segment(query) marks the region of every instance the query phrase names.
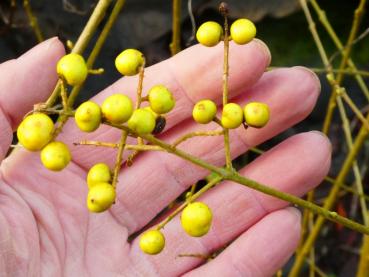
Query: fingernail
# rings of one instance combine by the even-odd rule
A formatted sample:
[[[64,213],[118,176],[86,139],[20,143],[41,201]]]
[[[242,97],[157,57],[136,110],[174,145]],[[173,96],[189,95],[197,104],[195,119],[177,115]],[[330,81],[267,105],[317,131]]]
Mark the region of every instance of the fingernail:
[[[295,66],[294,68],[300,69],[306,72],[311,75],[313,79],[315,79],[318,89],[319,94],[321,91],[321,83],[319,78],[315,72],[314,72],[310,69],[306,67],[302,66]]]
[[[322,136],[320,137],[324,137],[328,143],[330,147],[330,151],[332,151],[332,145],[330,140],[328,136],[322,132],[315,130],[309,132],[312,133]]]
[[[268,47],[262,40],[255,38],[254,40],[260,47],[261,45],[261,48],[267,58],[267,66],[270,65],[271,61],[271,53]]]
[[[21,60],[28,57],[28,55],[32,55],[36,52],[33,51],[36,51],[41,50],[45,52],[50,50],[54,45],[54,44],[58,42],[58,37],[53,37],[47,40],[46,40],[29,50],[18,58],[19,59]]]
[[[52,48],[55,43],[59,40],[58,37],[54,36],[56,37],[53,37],[49,39],[44,42],[45,45],[44,46],[46,50],[48,50]]]

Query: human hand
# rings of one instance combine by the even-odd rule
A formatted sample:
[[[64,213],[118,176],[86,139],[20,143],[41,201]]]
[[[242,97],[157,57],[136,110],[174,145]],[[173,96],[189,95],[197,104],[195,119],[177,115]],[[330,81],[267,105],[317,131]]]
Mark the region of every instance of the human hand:
[[[38,155],[19,148],[2,162],[0,192],[0,275],[11,276],[173,276],[185,274],[195,276],[270,276],[284,264],[296,248],[300,232],[300,216],[298,211],[282,201],[231,182],[223,182],[200,198],[212,209],[214,217],[212,226],[208,234],[201,238],[191,238],[183,232],[177,217],[165,227],[166,246],[160,254],[153,256],[142,254],[136,239],[129,243],[126,238],[140,230],[182,192],[208,172],[167,153],[147,152],[136,158],[132,167],[123,167],[119,179],[116,204],[108,211],[101,214],[90,214],[85,205],[87,190],[85,179],[88,168],[98,162],[113,162],[116,150],[107,148],[73,146],[73,142],[88,139],[116,142],[121,133],[106,126],[89,135],[79,132],[73,121],[69,121],[58,138],[70,145],[74,161],[60,173],[46,171],[41,164]],[[261,143],[305,118],[314,106],[320,90],[319,82],[313,73],[300,67],[264,72],[270,61],[270,55],[265,45],[258,40],[242,46],[231,43],[229,88],[232,101],[244,104],[252,99],[267,103],[271,111],[271,120],[264,129],[231,130],[232,157],[236,157],[251,147]],[[214,125],[200,126],[191,119],[192,106],[198,99],[209,98],[221,103],[222,61],[222,46],[212,47],[194,46],[169,59],[145,70],[144,91],[155,84],[162,83],[172,91],[176,100],[176,108],[167,116],[167,128],[159,137],[166,141],[173,141],[176,137],[194,130],[214,128]],[[1,158],[4,158],[12,139],[12,132],[35,103],[45,101],[58,79],[55,71],[56,63],[64,53],[63,45],[56,39],[51,39],[37,46],[18,59],[0,64],[0,96]],[[239,172],[244,175],[274,188],[300,196],[321,182],[330,167],[330,144],[326,137],[315,131],[293,136],[267,152]],[[224,163],[223,137],[193,138],[179,147],[220,167]],[[128,94],[134,101],[137,76],[121,79],[94,98],[99,103],[110,94],[120,92]],[[208,254],[232,242],[222,253],[209,263],[203,264],[201,259],[188,257],[177,258],[179,254],[188,253]]]

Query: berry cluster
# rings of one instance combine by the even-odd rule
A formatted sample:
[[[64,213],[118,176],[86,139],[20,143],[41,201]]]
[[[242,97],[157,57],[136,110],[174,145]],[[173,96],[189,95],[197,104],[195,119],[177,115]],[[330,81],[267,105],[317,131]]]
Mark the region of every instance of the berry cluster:
[[[127,136],[137,137],[137,147],[144,147],[144,137],[149,134],[158,134],[165,128],[165,114],[169,113],[175,106],[175,100],[169,89],[162,85],[156,85],[149,89],[146,96],[142,97],[142,83],[144,75],[145,58],[141,52],[135,49],[127,49],[120,53],[115,60],[115,65],[120,74],[128,76],[139,75],[139,81],[136,104],[128,95],[117,93],[106,98],[100,105],[92,101],[83,102],[74,112],[68,105],[68,95],[67,86],[80,86],[86,79],[88,74],[93,72],[88,67],[83,57],[74,53],[68,54],[61,58],[57,65],[57,72],[61,86],[60,90],[63,106],[62,111],[42,105],[31,114],[24,118],[17,131],[18,140],[23,147],[30,151],[40,151],[41,162],[48,170],[59,171],[65,168],[72,158],[67,145],[55,139],[62,124],[56,127],[47,113],[56,113],[67,117],[74,116],[76,126],[83,132],[95,132],[102,123],[121,129],[122,133],[120,143],[115,145],[118,150],[114,171],[106,163],[98,163],[91,167],[87,175],[88,192],[86,202],[88,210],[95,213],[106,211],[116,200],[116,190],[117,178],[122,162],[122,153],[126,145]],[[255,102],[248,103],[243,108],[236,103],[223,102],[221,119],[217,119],[217,106],[212,100],[204,99],[194,105],[192,114],[195,121],[201,124],[206,124],[214,121],[222,127],[222,132],[218,134],[225,134],[228,130],[237,128],[241,125],[260,128],[266,125],[269,119],[269,109],[266,104]],[[238,19],[231,25],[229,37],[226,22],[224,30],[217,22],[207,22],[200,26],[196,35],[199,42],[207,47],[214,46],[224,39],[227,44],[230,39],[239,44],[244,44],[250,42],[256,34],[256,29],[253,23],[247,19]],[[188,235],[195,237],[204,236],[210,229],[213,215],[211,209],[203,202],[193,202],[191,191],[187,196],[181,216],[181,223],[184,230]],[[146,231],[141,235],[139,244],[143,252],[153,255],[161,252],[165,244],[165,238],[161,230],[167,222],[158,225],[157,229]],[[127,159],[132,161],[137,151]],[[147,102],[147,106],[141,107],[142,102]]]

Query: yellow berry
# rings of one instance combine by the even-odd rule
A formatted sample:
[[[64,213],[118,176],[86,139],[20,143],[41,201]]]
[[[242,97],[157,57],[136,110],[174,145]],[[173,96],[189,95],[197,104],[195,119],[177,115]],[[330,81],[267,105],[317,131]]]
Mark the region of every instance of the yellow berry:
[[[131,116],[133,112],[133,105],[132,101],[128,96],[121,94],[114,94],[105,99],[101,107],[103,116],[109,121],[116,124],[120,124],[126,122]]]
[[[148,107],[144,107],[143,109],[148,111],[152,113],[156,120],[159,116],[159,114],[158,114],[152,110],[150,106],[146,106]]]
[[[41,160],[44,166],[48,169],[54,171],[60,171],[66,167],[69,163],[71,160],[71,154],[67,146],[62,142],[55,141],[46,145],[42,150],[40,156],[41,156]]]
[[[151,109],[156,113],[159,114],[163,114],[167,113],[172,110],[175,104],[175,101],[172,94],[165,86],[161,85],[156,85],[149,90],[148,94],[148,98],[150,105]]]
[[[132,75],[136,75],[139,71],[140,67],[144,64],[144,58],[143,54],[139,51],[135,49],[126,49],[117,56],[115,61],[115,65],[118,71],[123,75],[132,76]]]
[[[258,102],[249,102],[244,108],[244,115],[245,121],[247,125],[252,127],[259,128],[264,127],[268,122],[270,117],[270,113],[268,105]]]
[[[154,255],[160,253],[163,249],[165,245],[165,238],[163,234],[158,230],[150,230],[143,233],[140,238],[139,245],[142,251],[147,254]]]
[[[237,20],[231,25],[230,30],[230,34],[233,41],[238,44],[245,44],[251,41],[256,35],[256,28],[252,21],[251,21],[247,19],[243,18]]]
[[[107,183],[98,183],[93,186],[89,191],[87,197],[87,206],[90,211],[93,212],[97,213],[102,212],[108,209],[115,202],[116,194],[114,187],[111,184]]]
[[[90,190],[93,186],[94,186],[99,183],[109,183],[111,179],[111,174],[109,166],[104,163],[98,163],[89,169],[87,176],[87,183]]]
[[[215,103],[213,101],[209,100],[202,100],[198,102],[194,105],[193,112],[192,114],[195,121],[201,124],[206,124],[210,122],[214,119],[215,116],[217,111],[217,107]]]
[[[212,21],[210,21],[203,23],[198,29],[196,35],[197,40],[203,45],[206,46],[210,47],[214,46],[218,44],[222,38],[223,32],[221,25],[216,22]]]
[[[87,76],[88,72],[88,69],[86,63],[84,59],[81,55],[73,53],[71,53],[64,56],[58,61],[57,66],[57,71],[58,75],[70,85],[75,86],[73,85],[78,85],[82,84],[85,80]]]
[[[243,120],[243,111],[241,107],[237,104],[233,103],[227,103],[223,108],[222,116],[221,118],[221,122],[223,127],[229,129],[234,129],[238,127],[242,124]]]
[[[54,128],[54,124],[50,117],[44,114],[40,113],[36,113],[26,117],[19,126],[17,130],[17,136],[20,143],[28,150],[32,151],[36,151],[40,150],[51,140]]]
[[[77,108],[75,115],[75,121],[77,125],[82,131],[87,132],[92,132],[96,130],[99,126],[101,122],[101,110],[99,106],[95,103],[91,101],[87,101],[83,103]]]
[[[189,204],[183,211],[181,217],[181,223],[183,228],[188,235],[195,237],[200,237],[208,233],[211,225],[212,219],[212,213],[209,207],[205,204],[201,202],[195,202]]]
[[[133,113],[131,117],[128,121],[127,123],[129,128],[135,132],[139,134],[147,134],[151,133],[154,129],[156,124],[156,121],[154,115],[149,111],[145,109],[138,109],[133,112]]]

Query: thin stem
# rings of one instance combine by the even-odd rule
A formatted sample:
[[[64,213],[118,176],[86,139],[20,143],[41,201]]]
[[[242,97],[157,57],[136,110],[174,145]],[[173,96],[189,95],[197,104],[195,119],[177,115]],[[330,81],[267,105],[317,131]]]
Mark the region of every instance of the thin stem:
[[[348,68],[341,70],[335,68],[331,70],[331,72],[336,73],[342,73],[348,75],[359,75],[365,77],[369,77],[369,71],[359,70],[354,70],[350,68]],[[329,71],[325,68],[323,68],[309,67],[309,69],[316,73],[328,73]],[[275,66],[271,66],[267,68],[268,71],[280,68],[284,68],[282,67]]]
[[[180,44],[181,30],[181,0],[172,0],[172,17],[173,15],[172,24],[172,42],[170,43],[170,47],[171,55],[173,56],[179,52],[180,52],[181,48]]]
[[[59,80],[61,89],[60,88],[60,93],[62,100],[63,110],[65,113],[68,109],[68,98],[66,88],[63,80],[59,79],[61,80]]]
[[[83,145],[88,146],[105,147],[112,148],[119,148],[119,143],[114,143],[95,141],[90,141],[84,140],[82,141],[73,143],[74,145],[78,145],[83,146]],[[125,147],[126,150],[130,150],[147,151],[166,151],[161,148],[157,146],[151,145],[132,145],[126,144]]]
[[[128,133],[127,131],[123,130],[122,133],[117,154],[116,159],[112,181],[112,185],[115,189],[118,181],[118,177],[121,167],[122,163],[123,153],[126,143],[126,141]]]
[[[229,90],[228,86],[229,68],[229,44],[228,21],[227,8],[226,6],[223,10],[222,7],[223,2],[220,7],[223,17],[224,15],[224,50],[223,73],[223,108],[228,102],[228,98]],[[230,147],[229,131],[227,128],[223,128],[224,132],[224,147],[225,151],[226,167],[228,168],[232,168],[232,163]]]
[[[339,96],[343,98],[347,104],[355,114],[359,120],[360,120],[367,130],[369,130],[369,123],[368,121],[357,106],[356,105],[351,99],[344,89],[342,91],[341,89]]]
[[[224,134],[224,130],[215,130],[211,131],[197,131],[186,134],[176,140],[175,141],[172,145],[175,147],[187,140],[194,137],[203,136],[215,136],[222,135]]]
[[[29,0],[23,0],[23,6],[24,8],[29,21],[29,23],[39,43],[43,41],[44,39],[36,16],[34,16]]]

